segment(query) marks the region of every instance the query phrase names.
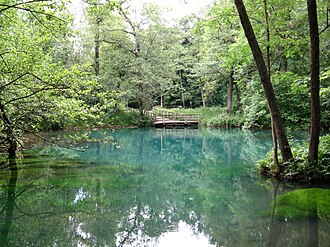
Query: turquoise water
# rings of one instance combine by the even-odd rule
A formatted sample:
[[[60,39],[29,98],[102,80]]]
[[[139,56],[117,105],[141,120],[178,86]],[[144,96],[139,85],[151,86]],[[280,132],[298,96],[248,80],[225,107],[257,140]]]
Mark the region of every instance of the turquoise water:
[[[309,190],[298,185],[278,183],[259,177],[254,168],[254,162],[265,155],[271,148],[271,132],[265,131],[175,129],[125,129],[113,131],[92,131],[92,137],[107,138],[110,142],[99,142],[79,143],[77,147],[87,148],[82,152],[46,145],[37,151],[43,156],[37,156],[32,152],[17,160],[18,171],[0,170],[0,222],[1,238],[0,246],[81,246],[164,247],[187,246],[191,247],[242,246],[329,246],[330,240],[329,190],[324,188]]]

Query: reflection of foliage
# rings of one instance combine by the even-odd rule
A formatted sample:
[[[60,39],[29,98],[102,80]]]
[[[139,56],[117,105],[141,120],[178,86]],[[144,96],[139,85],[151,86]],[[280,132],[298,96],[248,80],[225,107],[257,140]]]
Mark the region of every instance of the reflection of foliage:
[[[165,232],[177,230],[179,222],[186,222],[195,234],[202,233],[208,235],[211,242],[217,245],[238,246],[253,242],[250,246],[260,246],[266,241],[262,236],[267,234],[264,226],[269,221],[258,214],[268,208],[270,199],[268,190],[256,185],[248,174],[255,157],[249,158],[249,153],[255,153],[259,150],[267,151],[266,135],[261,132],[254,133],[248,132],[212,130],[184,132],[176,130],[172,132],[151,130],[139,130],[131,129],[110,132],[118,146],[107,143],[90,143],[90,148],[76,156],[74,160],[70,161],[50,156],[33,157],[32,155],[21,160],[19,175],[17,182],[15,203],[16,207],[10,234],[10,246],[43,246],[50,246],[54,244],[73,246],[81,245],[94,246],[151,246]],[[1,180],[0,195],[0,210],[5,203],[7,171],[1,171],[0,176]],[[0,223],[5,215],[0,211]]]

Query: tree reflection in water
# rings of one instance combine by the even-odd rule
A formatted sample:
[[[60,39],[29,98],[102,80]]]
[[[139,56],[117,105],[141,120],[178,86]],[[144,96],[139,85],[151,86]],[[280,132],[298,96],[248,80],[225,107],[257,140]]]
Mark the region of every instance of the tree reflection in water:
[[[1,198],[2,200],[3,198],[3,207],[1,211],[0,212],[4,215],[3,219],[3,223],[2,227],[0,224],[1,229],[0,234],[0,246],[7,246],[8,244],[8,237],[10,228],[13,220],[15,203],[16,191],[17,173],[18,173],[16,161],[15,159],[10,159],[9,161],[10,167],[9,172],[10,170],[10,175],[7,188],[7,197]]]
[[[278,231],[277,241],[270,241],[279,247],[288,242],[292,246],[306,246],[308,238],[305,231],[296,231],[309,223],[308,219],[304,219],[299,222],[282,220],[278,213],[280,203],[273,204],[273,220],[269,222],[269,215],[272,199],[290,189],[280,184],[275,194],[270,181],[260,179],[253,171],[253,162],[264,155],[271,148],[271,136],[269,132],[255,132],[235,130],[228,131],[218,130],[119,130],[111,133],[118,145],[107,143],[90,143],[87,151],[83,153],[76,153],[56,147],[44,146],[39,152],[45,156],[22,158],[19,163],[18,177],[11,179],[10,171],[4,170],[0,172],[0,198],[1,207],[0,222],[11,222],[1,225],[2,242],[10,246],[157,246],[195,246],[265,246],[268,240],[273,239],[272,223],[279,223],[283,231]],[[318,219],[319,246],[325,246],[330,240],[328,222]],[[184,245],[178,241],[184,239]]]

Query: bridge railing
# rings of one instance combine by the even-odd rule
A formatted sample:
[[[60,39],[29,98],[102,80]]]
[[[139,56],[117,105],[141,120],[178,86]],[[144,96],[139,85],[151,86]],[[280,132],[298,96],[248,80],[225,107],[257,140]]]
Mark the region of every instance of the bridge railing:
[[[158,109],[154,109],[153,111],[148,111],[147,114],[152,117],[153,117],[155,121],[157,116],[163,119],[159,120],[164,122],[168,120],[177,121],[190,122],[194,122],[199,123],[201,119],[201,115],[199,114],[184,114],[162,110]]]

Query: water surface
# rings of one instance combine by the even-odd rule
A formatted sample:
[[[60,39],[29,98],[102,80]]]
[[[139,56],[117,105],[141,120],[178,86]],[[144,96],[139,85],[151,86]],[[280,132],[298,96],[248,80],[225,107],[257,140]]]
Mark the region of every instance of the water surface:
[[[112,141],[107,143],[94,142],[80,143],[79,147],[88,147],[84,153],[47,145],[38,150],[40,157],[30,153],[18,160],[18,171],[0,170],[0,214],[1,246],[98,246],[135,247],[196,246],[200,247],[229,246],[329,246],[329,190],[323,188],[309,191],[305,187],[287,184],[279,184],[274,181],[260,178],[254,170],[254,162],[265,155],[271,149],[271,137],[269,131],[216,130],[175,129],[125,129],[104,132],[93,131],[92,136],[101,138],[112,136]]]

